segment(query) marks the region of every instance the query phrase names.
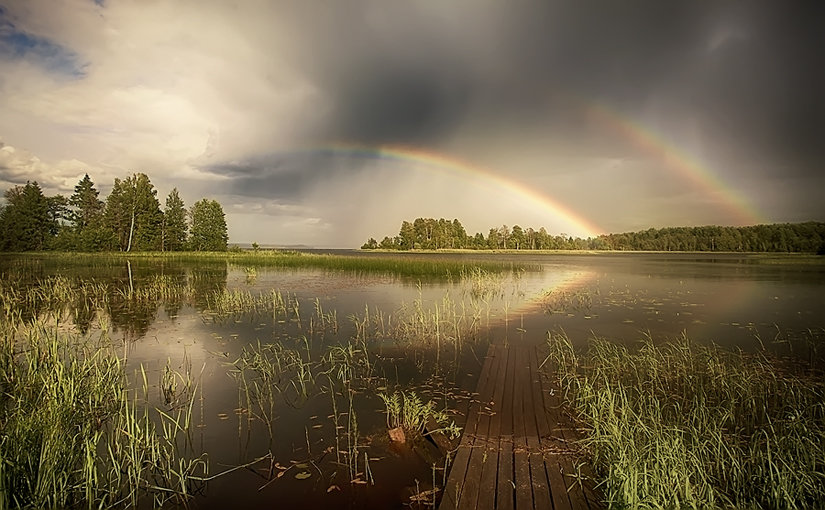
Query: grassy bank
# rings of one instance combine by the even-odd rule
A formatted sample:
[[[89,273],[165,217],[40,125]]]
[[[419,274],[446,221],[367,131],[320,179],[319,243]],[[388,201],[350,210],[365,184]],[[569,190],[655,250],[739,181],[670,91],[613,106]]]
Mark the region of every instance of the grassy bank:
[[[40,253],[25,254],[27,264],[44,263],[67,267],[79,266],[94,267],[144,261],[176,263],[225,262],[241,266],[287,268],[314,268],[326,270],[385,274],[402,277],[425,279],[431,278],[435,279],[455,277],[461,273],[480,269],[489,272],[498,272],[539,268],[505,261],[461,260],[433,257],[424,258],[397,253],[378,256],[320,254],[271,250],[255,251],[223,252],[139,252],[125,253],[121,252],[105,253]],[[23,254],[10,254],[5,256],[18,258]]]
[[[819,378],[763,354],[747,354],[694,344],[686,339],[656,345],[647,339],[634,351],[606,340],[593,339],[584,353],[576,352],[565,334],[549,334],[547,364],[555,370],[566,400],[585,431],[584,449],[597,473],[610,506],[638,508],[711,507],[762,508],[820,508],[825,500],[825,383]]]

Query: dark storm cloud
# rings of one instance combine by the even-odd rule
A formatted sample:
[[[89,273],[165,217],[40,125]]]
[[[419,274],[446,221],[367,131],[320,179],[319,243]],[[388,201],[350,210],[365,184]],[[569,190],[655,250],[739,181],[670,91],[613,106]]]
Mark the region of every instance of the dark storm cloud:
[[[686,139],[702,147],[702,153],[722,169],[740,168],[738,176],[819,176],[825,152],[825,43],[822,39],[824,4],[773,2],[508,2],[393,3],[366,1],[290,7],[292,52],[286,57],[329,101],[304,143],[310,146],[339,141],[370,145],[403,144],[438,150],[456,133],[541,133],[557,155],[585,158],[633,158],[638,149],[619,134],[594,123],[582,110],[587,103],[602,104],[680,146]],[[285,198],[305,194],[316,182],[358,172],[361,161],[334,162],[330,159],[263,155],[235,164],[210,166],[208,170],[230,176],[236,194]]]
[[[224,163],[205,166],[200,169],[214,174],[228,177],[226,193],[232,195],[287,201],[303,196],[320,182],[333,180],[344,175],[351,176],[361,168],[363,162],[357,159],[334,159],[325,154],[301,153],[292,153],[255,157],[243,162]]]
[[[460,126],[470,87],[466,78],[452,69],[435,66],[408,66],[386,59],[378,58],[371,62],[366,62],[356,66],[351,75],[344,78],[341,88],[336,90],[336,107],[334,120],[329,126],[326,135],[332,138],[353,140],[364,144],[403,143],[424,145],[437,142],[440,138]]]
[[[583,120],[569,115],[564,97],[573,94],[587,101],[598,101],[638,118],[654,100],[676,111],[688,111],[704,120],[703,128],[741,145],[758,144],[772,152],[804,159],[821,155],[825,108],[822,95],[825,45],[820,29],[824,20],[822,4],[762,2],[720,3],[650,1],[646,2],[514,2],[503,8],[495,3],[457,2],[439,9],[429,4],[370,2],[337,4],[321,17],[315,9],[295,13],[312,55],[302,54],[303,63],[332,102],[331,116],[317,132],[317,137],[371,144],[394,143],[433,145],[460,128],[469,114],[481,112],[492,118],[530,121],[558,116],[575,134]],[[662,122],[678,125],[679,118],[664,118]],[[486,10],[490,15],[475,15]]]
[[[330,57],[331,65],[319,67],[316,83],[327,91],[334,104],[331,134],[367,143],[413,142],[437,138],[459,126],[469,108],[529,118],[555,113],[545,107],[554,95],[573,94],[610,101],[633,109],[661,86],[704,43],[702,34],[708,9],[692,2],[681,5],[657,2],[647,3],[514,3],[480,23],[462,22],[462,16],[476,10],[493,9],[495,4],[471,1],[453,9],[449,23],[435,17],[434,11],[405,4],[380,4],[386,10],[393,11],[382,18],[386,26],[382,30],[369,23],[369,16],[343,16],[338,22],[311,30],[324,35],[311,46],[321,54]],[[373,6],[365,2],[365,12]]]

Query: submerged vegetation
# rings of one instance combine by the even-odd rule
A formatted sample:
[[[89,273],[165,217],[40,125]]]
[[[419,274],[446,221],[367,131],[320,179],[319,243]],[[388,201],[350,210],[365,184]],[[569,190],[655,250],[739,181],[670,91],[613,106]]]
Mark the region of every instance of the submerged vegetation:
[[[750,354],[694,344],[686,338],[657,345],[648,338],[635,351],[605,339],[592,339],[585,353],[578,353],[564,333],[551,333],[548,338],[549,355],[546,362],[555,371],[565,397],[585,431],[584,451],[598,474],[610,506],[639,508],[714,507],[756,508],[807,508],[825,502],[825,384],[820,376],[761,352]]]

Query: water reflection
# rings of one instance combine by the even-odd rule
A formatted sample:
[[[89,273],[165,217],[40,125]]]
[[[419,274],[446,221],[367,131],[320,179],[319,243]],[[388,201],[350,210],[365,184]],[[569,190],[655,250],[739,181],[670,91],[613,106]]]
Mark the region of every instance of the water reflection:
[[[542,343],[548,330],[563,329],[579,346],[595,335],[632,343],[649,334],[654,340],[675,337],[685,331],[691,340],[755,350],[761,343],[781,353],[807,357],[825,341],[825,303],[823,266],[761,265],[736,257],[529,255],[524,261],[541,265],[541,270],[416,283],[390,276],[303,269],[246,268],[217,261],[153,261],[141,258],[91,266],[35,257],[0,257],[3,289],[23,294],[30,289],[40,297],[20,301],[24,317],[47,316],[70,322],[82,333],[111,335],[113,342],[123,341],[128,356],[127,371],[134,381],[146,380],[156,405],[167,407],[176,400],[169,392],[169,373],[177,374],[197,387],[193,442],[208,455],[216,473],[235,465],[250,465],[211,482],[197,506],[217,508],[238,500],[239,491],[246,506],[267,506],[273,499],[307,505],[388,507],[409,501],[410,487],[438,475],[424,445],[416,452],[394,449],[387,438],[386,415],[378,392],[411,391],[448,409],[460,424],[488,343]],[[368,464],[381,480],[374,488],[350,481],[365,481]],[[363,371],[356,377],[339,375],[343,368]]]

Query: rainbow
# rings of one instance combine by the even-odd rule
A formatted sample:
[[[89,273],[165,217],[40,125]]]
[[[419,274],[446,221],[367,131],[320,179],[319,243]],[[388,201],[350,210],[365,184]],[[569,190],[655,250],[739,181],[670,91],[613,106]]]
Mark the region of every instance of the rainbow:
[[[318,147],[306,149],[298,152],[332,157],[347,157],[379,160],[413,164],[421,168],[439,172],[449,172],[460,177],[475,180],[480,180],[498,190],[503,190],[514,194],[527,204],[555,218],[560,218],[577,230],[572,234],[584,237],[594,237],[606,232],[605,230],[554,200],[541,193],[514,180],[503,177],[484,168],[449,156],[412,147],[396,145],[372,146],[344,143],[334,143]]]
[[[764,222],[761,215],[753,208],[743,196],[724,182],[712,171],[690,155],[680,150],[640,123],[622,114],[609,106],[600,103],[578,99],[586,114],[595,122],[616,132],[639,148],[657,158],[664,161],[667,167],[677,172],[710,196],[720,198],[726,208],[741,225],[752,225]]]

